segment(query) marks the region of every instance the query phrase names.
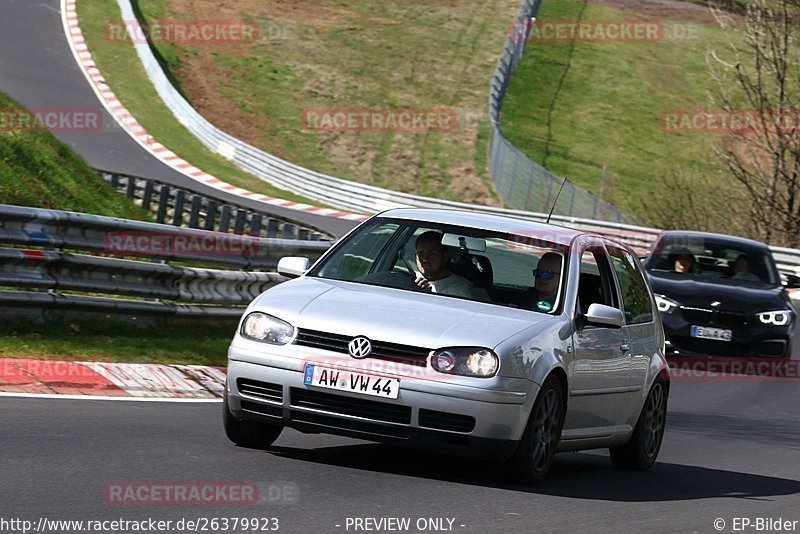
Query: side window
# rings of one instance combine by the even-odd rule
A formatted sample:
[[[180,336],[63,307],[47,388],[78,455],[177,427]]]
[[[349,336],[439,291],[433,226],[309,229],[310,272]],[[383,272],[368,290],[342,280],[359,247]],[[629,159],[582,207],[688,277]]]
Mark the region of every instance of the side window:
[[[581,259],[579,284],[578,289],[578,312],[586,314],[590,305],[596,303],[618,308],[619,305],[605,251],[602,247],[588,247],[582,254]]]
[[[609,252],[612,264],[619,283],[627,324],[647,323],[653,320],[652,305],[647,287],[637,260],[629,253],[616,247],[610,247]]]

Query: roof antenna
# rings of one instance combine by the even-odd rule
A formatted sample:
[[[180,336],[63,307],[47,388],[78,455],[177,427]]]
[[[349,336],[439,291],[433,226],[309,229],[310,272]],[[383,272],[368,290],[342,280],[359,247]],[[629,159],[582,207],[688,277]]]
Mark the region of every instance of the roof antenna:
[[[567,180],[566,176],[563,181],[555,199],[552,206],[547,219],[546,224],[549,224],[555,208],[556,204],[565,184],[566,184]]]

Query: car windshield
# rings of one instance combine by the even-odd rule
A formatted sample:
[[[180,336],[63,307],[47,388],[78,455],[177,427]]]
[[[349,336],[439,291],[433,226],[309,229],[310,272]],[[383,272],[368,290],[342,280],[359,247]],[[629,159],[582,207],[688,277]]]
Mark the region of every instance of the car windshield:
[[[691,276],[760,284],[778,285],[779,281],[771,256],[760,250],[739,245],[714,238],[689,236],[666,236],[656,245],[656,249],[646,262],[646,270],[651,271],[666,271]]]
[[[363,226],[340,244],[311,271],[308,276],[414,291],[428,292],[442,297],[466,299],[491,304],[526,309],[542,313],[555,313],[559,308],[566,274],[564,269],[567,247],[541,239],[535,235],[519,235],[409,220],[376,218]]]

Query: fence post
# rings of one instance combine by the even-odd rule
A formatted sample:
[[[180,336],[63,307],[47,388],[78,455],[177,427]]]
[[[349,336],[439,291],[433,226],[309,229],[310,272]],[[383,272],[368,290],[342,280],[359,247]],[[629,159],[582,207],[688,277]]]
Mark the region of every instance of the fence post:
[[[263,216],[260,214],[256,214],[254,213],[251,218],[251,224],[250,222],[251,231],[251,235],[260,236],[262,226],[262,222]]]
[[[192,198],[189,225],[190,228],[199,228],[199,220],[200,212],[202,205],[202,198],[198,195],[193,195]]]
[[[247,212],[241,209],[237,209],[234,226],[234,233],[240,235],[244,233],[244,231],[247,219]]]
[[[183,225],[183,216],[185,201],[185,192],[182,190],[177,190],[176,194],[172,225],[179,227]]]
[[[156,222],[163,224],[165,220],[168,207],[169,203],[170,192],[171,192],[169,187],[165,185],[162,185],[159,194],[159,203],[157,213]]]
[[[279,221],[275,219],[269,219],[267,223],[267,238],[273,238],[278,237],[279,233]]]
[[[127,178],[126,190],[126,194],[127,198],[132,199],[135,197],[136,188],[137,184],[137,179],[129,175]]]
[[[152,196],[154,188],[153,182],[148,179],[145,183],[143,199],[142,204],[142,208],[147,211],[150,211],[150,205],[152,201]]]
[[[224,233],[228,233],[232,212],[232,208],[228,205],[224,205],[222,208],[222,213],[220,219],[220,224],[219,231]]]
[[[204,227],[205,230],[213,230],[216,221],[216,217],[218,209],[218,203],[214,201],[209,201],[207,206],[205,222]]]

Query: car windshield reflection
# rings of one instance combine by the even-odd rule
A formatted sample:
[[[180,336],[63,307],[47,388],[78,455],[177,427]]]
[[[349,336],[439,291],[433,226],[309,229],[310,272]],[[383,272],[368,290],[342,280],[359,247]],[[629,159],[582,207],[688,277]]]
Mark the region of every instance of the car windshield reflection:
[[[336,247],[308,276],[379,286],[523,309],[544,313],[555,313],[561,303],[566,274],[564,270],[567,247],[530,235],[518,235],[425,222],[383,218],[377,218],[365,225]]]

